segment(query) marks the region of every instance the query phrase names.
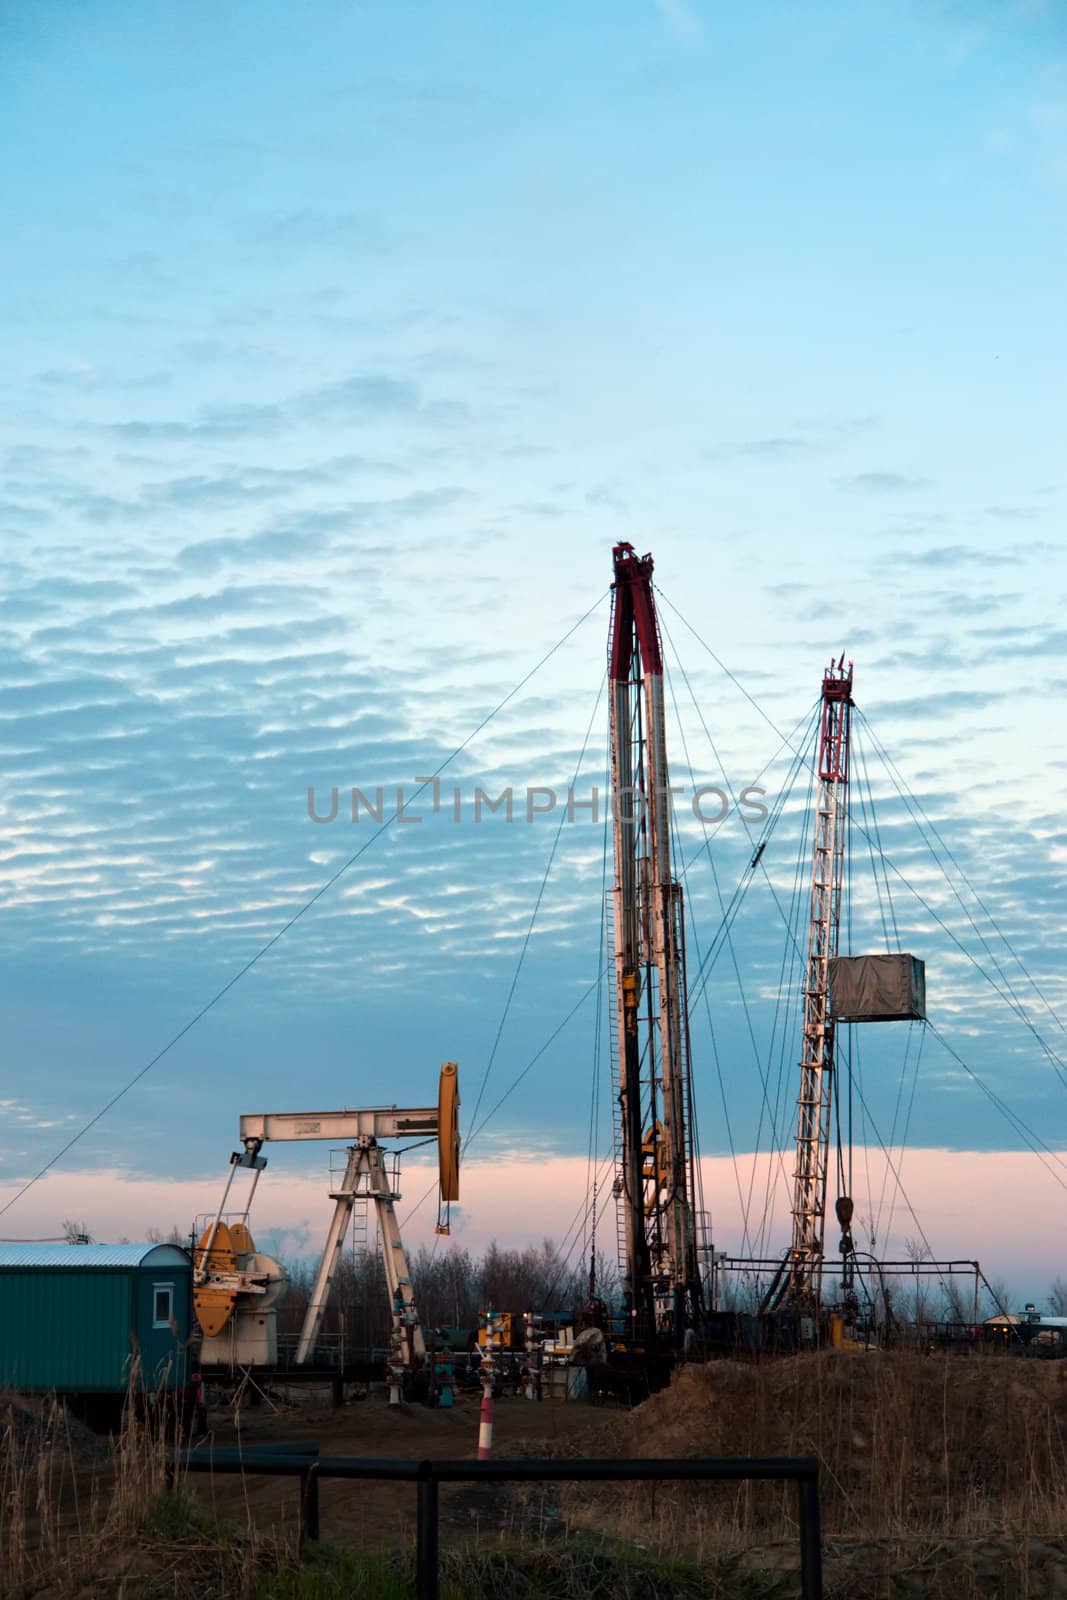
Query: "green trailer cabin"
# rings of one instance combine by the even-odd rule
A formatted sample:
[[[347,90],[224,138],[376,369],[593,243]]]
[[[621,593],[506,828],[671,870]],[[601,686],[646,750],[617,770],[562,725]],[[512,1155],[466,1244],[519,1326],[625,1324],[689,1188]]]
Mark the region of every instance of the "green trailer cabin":
[[[192,1327],[192,1262],[187,1251],[171,1244],[0,1245],[0,1386],[24,1392],[90,1397],[123,1396],[129,1387],[135,1357],[139,1358],[137,1387],[146,1391],[184,1390],[188,1382],[188,1343]]]

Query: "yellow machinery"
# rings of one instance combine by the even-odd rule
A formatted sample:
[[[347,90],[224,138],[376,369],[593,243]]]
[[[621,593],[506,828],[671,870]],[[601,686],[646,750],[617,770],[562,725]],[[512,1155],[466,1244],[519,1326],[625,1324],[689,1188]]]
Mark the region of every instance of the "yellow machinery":
[[[277,1360],[276,1307],[289,1283],[283,1266],[275,1259],[256,1250],[246,1221],[230,1223],[218,1219],[202,1233],[194,1255],[194,1305],[203,1336],[200,1359],[206,1365],[272,1364]]]
[[[513,1318],[510,1312],[498,1313],[490,1310],[480,1314],[480,1325],[477,1336],[477,1344],[481,1349],[510,1350],[515,1347],[522,1348],[521,1341],[514,1342],[514,1334],[518,1333],[518,1328],[513,1329]]]
[[[393,1190],[380,1141],[438,1141],[440,1199],[437,1232],[448,1234],[450,1207],[459,1197],[458,1068],[452,1061],[441,1067],[437,1106],[411,1109],[391,1107],[358,1110],[244,1115],[239,1119],[242,1150],[231,1157],[230,1172],[216,1219],[199,1240],[194,1266],[194,1303],[207,1348],[203,1361],[217,1360],[218,1340],[236,1316],[235,1328],[258,1309],[269,1310],[284,1289],[284,1274],[277,1263],[256,1253],[247,1225],[251,1199],[267,1159],[259,1153],[267,1141],[327,1140],[348,1145],[343,1181],[331,1194],[334,1210],[296,1351],[296,1363],[303,1366],[312,1355],[336,1274],[347,1226],[357,1198],[373,1199],[376,1208],[393,1319],[392,1374],[396,1399],[403,1374],[423,1363],[426,1353],[394,1205],[401,1195]],[[228,1224],[223,1217],[237,1167],[254,1171],[252,1188],[241,1221]],[[273,1355],[250,1355],[246,1338],[243,1359],[276,1360],[276,1340]],[[269,1338],[257,1342],[266,1351]]]
[[[283,1267],[273,1258],[257,1252],[248,1224],[249,1210],[266,1159],[234,1153],[219,1209],[211,1225],[202,1232],[194,1254],[194,1306],[203,1337],[200,1356],[202,1364],[229,1366],[273,1363],[277,1360],[276,1306],[289,1283]],[[251,1166],[254,1176],[240,1221],[226,1221],[226,1209],[237,1168]]]
[[[870,1343],[866,1343],[852,1336],[849,1330],[852,1325],[851,1319],[847,1319],[841,1312],[831,1312],[828,1318],[828,1332],[830,1348],[855,1352],[868,1352],[876,1347]]]

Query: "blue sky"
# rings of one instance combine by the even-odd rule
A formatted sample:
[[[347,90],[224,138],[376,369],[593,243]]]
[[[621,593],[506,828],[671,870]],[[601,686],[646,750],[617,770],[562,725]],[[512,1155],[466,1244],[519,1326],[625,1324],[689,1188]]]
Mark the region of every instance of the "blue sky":
[[[1050,1002],[1062,1012],[1065,922],[1063,420],[1067,18],[1062,4],[543,4],[39,4],[0,12],[5,364],[0,497],[0,950],[6,1038],[0,1176],[12,1188],[137,1071],[363,841],[366,825],[310,823],[306,789],[404,783],[434,768],[607,588],[615,538],[653,550],[664,592],[784,732],[811,706],[830,650],[856,658],[858,703]],[[427,1099],[441,1058],[460,1060],[467,1107],[476,1098],[552,843],[555,822],[451,826],[446,816],[384,837],[64,1163],[186,1178],[222,1166],[241,1110]],[[895,878],[902,939],[928,961],[932,1016],[941,1033],[1051,1145],[1067,1145],[1056,1064]],[[587,774],[602,765],[605,603],[457,761],[459,783],[565,784],[592,718]],[[752,1035],[725,955],[693,1019],[704,1145],[727,1150],[711,1026],[738,1149],[755,1141],[784,933],[761,877],[735,930]],[[488,1105],[507,1089],[597,973],[602,855],[598,831],[566,828],[486,1091]],[[697,776],[742,786],[775,754],[779,738],[668,609],[684,735]],[[586,1149],[594,1020],[589,1003],[520,1084],[485,1134],[484,1154]],[[910,1133],[912,1144],[994,1149],[1019,1139],[935,1041],[927,1040]],[[871,757],[885,848],[978,960],[990,960]],[[871,1114],[888,1140],[903,1047],[901,1032],[863,1041]],[[727,897],[753,844],[734,815],[714,837],[715,863]],[[719,915],[706,859],[690,868],[693,937],[709,943]],[[790,807],[765,861],[783,896],[791,882],[799,822]],[[999,944],[1032,1025],[1066,1058],[1064,1033]],[[856,929],[878,942],[878,903],[857,859]]]

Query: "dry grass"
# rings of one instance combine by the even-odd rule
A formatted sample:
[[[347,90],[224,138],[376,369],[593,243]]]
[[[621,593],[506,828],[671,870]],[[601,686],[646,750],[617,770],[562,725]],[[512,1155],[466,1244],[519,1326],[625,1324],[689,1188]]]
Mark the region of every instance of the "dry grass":
[[[0,1595],[5,1599],[37,1594],[76,1594],[92,1584],[150,1531],[154,1509],[169,1498],[166,1454],[174,1436],[173,1418],[165,1408],[144,1413],[131,1382],[118,1432],[109,1440],[101,1440],[70,1415],[58,1400],[32,1402],[15,1396],[0,1397]]]
[[[814,1455],[820,1462],[822,1518],[831,1574],[842,1594],[1000,1596],[1067,1594],[1067,1363],[899,1352],[856,1354],[828,1352],[753,1365],[724,1362],[679,1370],[671,1386],[622,1419],[614,1441],[620,1454],[737,1456]],[[746,1564],[794,1566],[799,1535],[793,1485],[688,1486],[674,1484],[576,1493],[569,1513],[571,1522],[632,1537],[635,1526],[648,1546],[705,1561],[744,1549]]]
[[[670,1388],[629,1414],[619,1432],[636,1454],[815,1455],[821,1464],[823,1523],[827,1536],[861,1533],[878,1538],[919,1532],[940,1539],[992,1534],[1057,1535],[1067,1528],[1067,1363],[889,1352],[858,1355],[828,1352],[751,1366],[728,1361],[680,1370]],[[750,1536],[765,1520],[768,1495],[754,1485],[734,1494],[712,1496],[718,1508],[732,1499],[731,1527],[739,1536]],[[791,1494],[778,1493],[791,1516]]]
[[[728,1362],[680,1370],[671,1388],[619,1420],[599,1450],[628,1455],[729,1455],[816,1454],[822,1464],[822,1499],[830,1600],[901,1600],[916,1595],[955,1600],[1030,1600],[1067,1593],[1067,1363],[892,1354],[857,1356],[830,1353],[750,1366]],[[120,1432],[104,1446],[66,1420],[61,1408],[0,1402],[0,1595],[9,1600],[33,1596],[123,1596],[125,1600],[324,1600],[335,1595],[395,1600],[412,1592],[412,1552],[317,1549],[301,1562],[290,1538],[259,1528],[237,1499],[225,1525],[194,1482],[167,1487],[165,1419],[145,1420],[129,1408]],[[548,1513],[534,1489],[509,1525],[462,1540],[449,1533],[442,1554],[444,1600],[509,1594],[596,1600],[759,1600],[795,1594],[798,1538],[794,1489],[789,1485],[647,1485],[630,1488],[561,1487]]]

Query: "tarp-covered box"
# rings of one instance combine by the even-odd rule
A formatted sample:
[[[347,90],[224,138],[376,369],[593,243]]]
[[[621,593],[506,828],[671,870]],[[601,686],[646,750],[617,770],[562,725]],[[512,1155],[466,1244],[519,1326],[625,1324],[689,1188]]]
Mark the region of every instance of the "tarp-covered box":
[[[849,1022],[908,1020],[924,1020],[926,1015],[925,962],[908,954],[879,954],[831,959],[829,966],[831,1015],[837,1020]]]

